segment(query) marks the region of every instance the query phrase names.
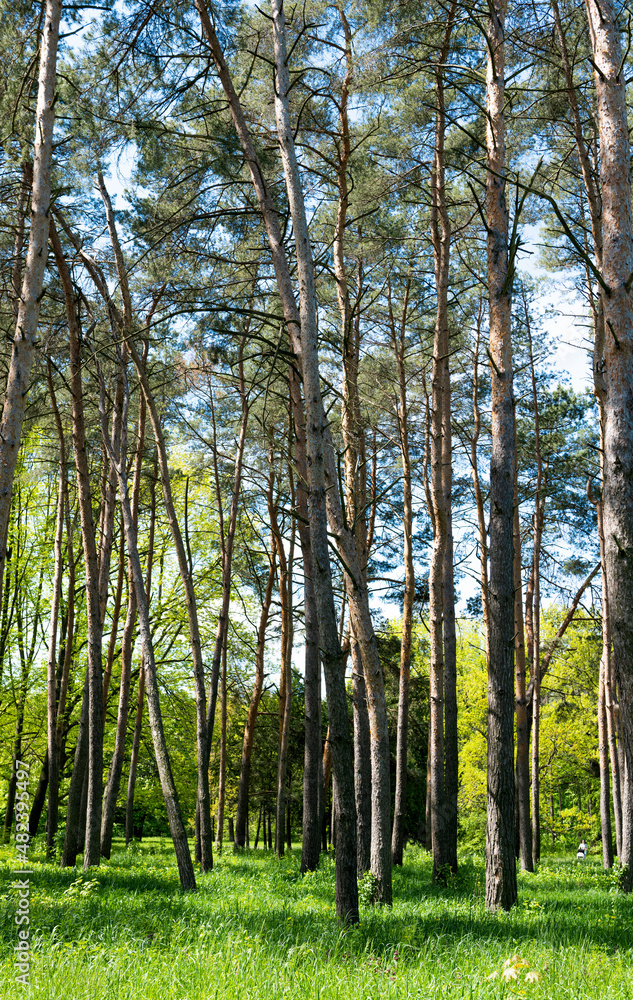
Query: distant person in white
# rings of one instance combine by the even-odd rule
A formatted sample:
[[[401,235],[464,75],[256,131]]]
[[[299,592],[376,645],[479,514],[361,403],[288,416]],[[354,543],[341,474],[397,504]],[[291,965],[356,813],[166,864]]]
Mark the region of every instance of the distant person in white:
[[[580,843],[577,852],[577,860],[583,860],[586,858],[587,850],[587,845],[583,838]]]

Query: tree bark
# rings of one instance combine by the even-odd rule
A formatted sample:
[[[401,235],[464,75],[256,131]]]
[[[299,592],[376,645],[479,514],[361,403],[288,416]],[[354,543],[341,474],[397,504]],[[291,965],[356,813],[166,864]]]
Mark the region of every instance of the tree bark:
[[[36,351],[36,336],[46,268],[51,192],[51,175],[57,52],[62,0],[46,0],[43,29],[41,34],[33,162],[30,234],[18,307],[8,376],[0,425],[0,588],[3,581],[12,490],[23,424],[31,370]]]
[[[351,635],[352,691],[354,730],[354,764],[355,798],[357,821],[357,868],[360,876],[371,869],[371,811],[372,805],[371,790],[370,737],[362,659],[357,641]]]
[[[486,867],[486,905],[491,910],[512,908],[517,899],[515,854],[514,779],[514,596],[513,573],[513,494],[515,446],[511,321],[511,291],[512,273],[509,258],[508,214],[505,193],[506,154],[505,101],[505,36],[506,0],[497,0],[491,5],[488,25],[487,96],[487,163],[486,198],[488,233],[487,240],[492,408],[492,449],[490,474],[490,650],[488,697],[488,749]]]
[[[106,858],[110,857],[115,810],[118,797],[124,762],[128,717],[132,661],[136,620],[136,599],[132,579],[131,568],[128,568],[128,605],[121,646],[121,673],[118,709],[114,750],[104,793],[101,832],[101,852]],[[138,420],[137,443],[133,480],[131,508],[135,531],[137,530],[143,456],[145,437],[146,405],[141,395]],[[126,462],[125,446],[120,451],[122,464]],[[125,442],[125,429],[123,429],[121,441]],[[121,368],[125,364],[122,357]]]
[[[409,451],[407,383],[405,364],[407,315],[409,303],[410,281],[407,279],[400,325],[397,331],[392,307],[390,280],[387,286],[391,340],[398,370],[398,400],[396,408],[398,424],[398,438],[403,476],[403,558],[405,574],[401,641],[396,756],[396,782],[391,851],[393,865],[402,865],[403,858],[408,749],[409,686],[410,678],[413,603],[415,596],[415,572],[413,558],[413,512],[411,464]]]
[[[532,833],[530,813],[530,780],[529,731],[527,713],[525,635],[523,612],[521,549],[517,469],[515,475],[514,538],[514,617],[515,639],[515,682],[517,743],[516,764],[516,788],[518,811],[518,834],[521,869],[531,872],[534,870],[532,852]]]
[[[604,404],[604,458],[603,511],[609,609],[612,627],[614,664],[620,696],[620,722],[628,773],[633,773],[633,355],[633,304],[630,293],[630,276],[633,271],[633,216],[631,204],[630,159],[624,67],[616,9],[612,0],[585,0],[593,57],[600,150],[600,169],[602,196],[602,231],[603,243],[602,278],[609,292],[601,294],[605,319],[604,356],[598,362],[604,374],[606,393]],[[623,846],[622,862],[627,866],[623,884],[626,891],[633,889],[633,859],[630,843]]]
[[[47,357],[47,376],[50,396],[57,427],[59,451],[59,474],[58,503],[54,549],[54,563],[53,586],[48,642],[47,687],[47,771],[49,802],[47,837],[47,858],[54,857],[59,795],[58,715],[57,638],[57,630],[62,587],[63,565],[62,543],[65,524],[66,506],[68,502],[65,444],[63,429],[55,396],[50,359]]]
[[[278,523],[277,512],[271,491],[267,496],[273,543],[276,547],[279,566],[279,588],[282,619],[281,644],[281,668],[279,701],[280,723],[277,780],[275,842],[275,848],[278,859],[284,855],[284,823],[286,807],[286,785],[292,699],[292,657],[293,635],[292,606],[292,574],[295,539],[295,529],[293,521],[288,557],[286,557],[284,543]],[[271,447],[270,460],[272,465],[273,456]]]

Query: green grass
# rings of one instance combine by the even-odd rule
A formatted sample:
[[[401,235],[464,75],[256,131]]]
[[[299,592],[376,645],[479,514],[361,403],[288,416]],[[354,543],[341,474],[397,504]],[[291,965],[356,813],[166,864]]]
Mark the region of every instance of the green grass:
[[[31,926],[33,946],[30,994],[13,980],[16,892],[11,888],[13,857],[6,848],[0,854],[2,932],[0,940],[0,999],[5,1000],[26,996],[56,1000],[301,1000],[366,1000],[370,998],[475,998],[527,997],[564,999],[633,997],[633,902],[618,891],[613,874],[603,873],[598,859],[545,861],[537,874],[519,876],[519,905],[509,914],[488,915],[483,905],[484,861],[462,857],[460,875],[442,891],[431,884],[431,860],[422,850],[408,849],[403,869],[394,873],[394,908],[361,907],[361,925],[344,931],[334,918],[334,862],[324,857],[318,872],[300,877],[298,850],[279,863],[263,850],[235,857],[229,850],[217,859],[214,872],[198,878],[199,892],[188,896],[179,891],[173,858],[167,842],[153,841],[131,853],[117,847],[111,861],[85,874],[79,869],[62,870],[44,862],[36,843],[31,850]]]

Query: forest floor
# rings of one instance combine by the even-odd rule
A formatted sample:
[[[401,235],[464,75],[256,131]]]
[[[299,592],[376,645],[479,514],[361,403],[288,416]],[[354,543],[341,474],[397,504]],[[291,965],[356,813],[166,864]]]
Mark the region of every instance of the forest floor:
[[[167,841],[155,839],[127,851],[116,844],[111,861],[87,872],[45,864],[36,840],[30,851],[31,988],[15,983],[14,954],[18,892],[12,885],[17,863],[8,848],[0,848],[0,1000],[28,997],[49,1000],[329,1000],[465,998],[555,998],[561,1000],[633,998],[633,900],[618,892],[615,874],[603,872],[599,857],[581,863],[565,858],[544,859],[537,874],[519,875],[519,903],[511,912],[489,915],[484,908],[484,859],[462,856],[459,875],[445,889],[432,886],[430,857],[417,847],[406,850],[404,867],[394,873],[394,908],[361,905],[361,924],[346,931],[337,923],[334,911],[334,861],[324,857],[318,872],[300,876],[298,849],[278,863],[268,851],[249,851],[239,857],[226,848],[210,874],[198,877],[199,892],[187,896],[179,891],[173,854]]]

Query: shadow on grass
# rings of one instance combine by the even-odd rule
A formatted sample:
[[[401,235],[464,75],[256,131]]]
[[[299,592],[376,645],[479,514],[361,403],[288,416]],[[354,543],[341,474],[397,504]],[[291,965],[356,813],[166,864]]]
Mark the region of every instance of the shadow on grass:
[[[625,921],[599,926],[615,902],[594,872],[579,872],[571,865],[559,864],[539,882],[539,876],[519,876],[522,885],[519,906],[508,914],[488,915],[481,900],[483,861],[463,861],[459,875],[445,887],[432,884],[430,860],[418,855],[408,858],[405,867],[394,872],[394,908],[362,907],[360,926],[343,930],[334,917],[334,864],[326,857],[317,871],[302,878],[296,853],[278,863],[269,852],[224,853],[213,872],[199,877],[199,893],[186,895],[179,890],[172,852],[167,847],[154,852],[115,853],[110,864],[86,872],[33,863],[32,927],[45,939],[53,934],[66,941],[140,942],[147,947],[167,949],[174,945],[233,936],[254,938],[273,961],[292,946],[305,945],[325,955],[400,954],[403,961],[419,961],[422,953],[453,950],[462,945],[483,948],[497,944],[509,953],[528,942],[555,948],[584,945],[608,951],[631,949],[631,936]],[[11,871],[3,865],[2,946],[13,946],[15,901],[10,889]],[[579,883],[594,891],[595,908],[581,912],[586,893]]]

